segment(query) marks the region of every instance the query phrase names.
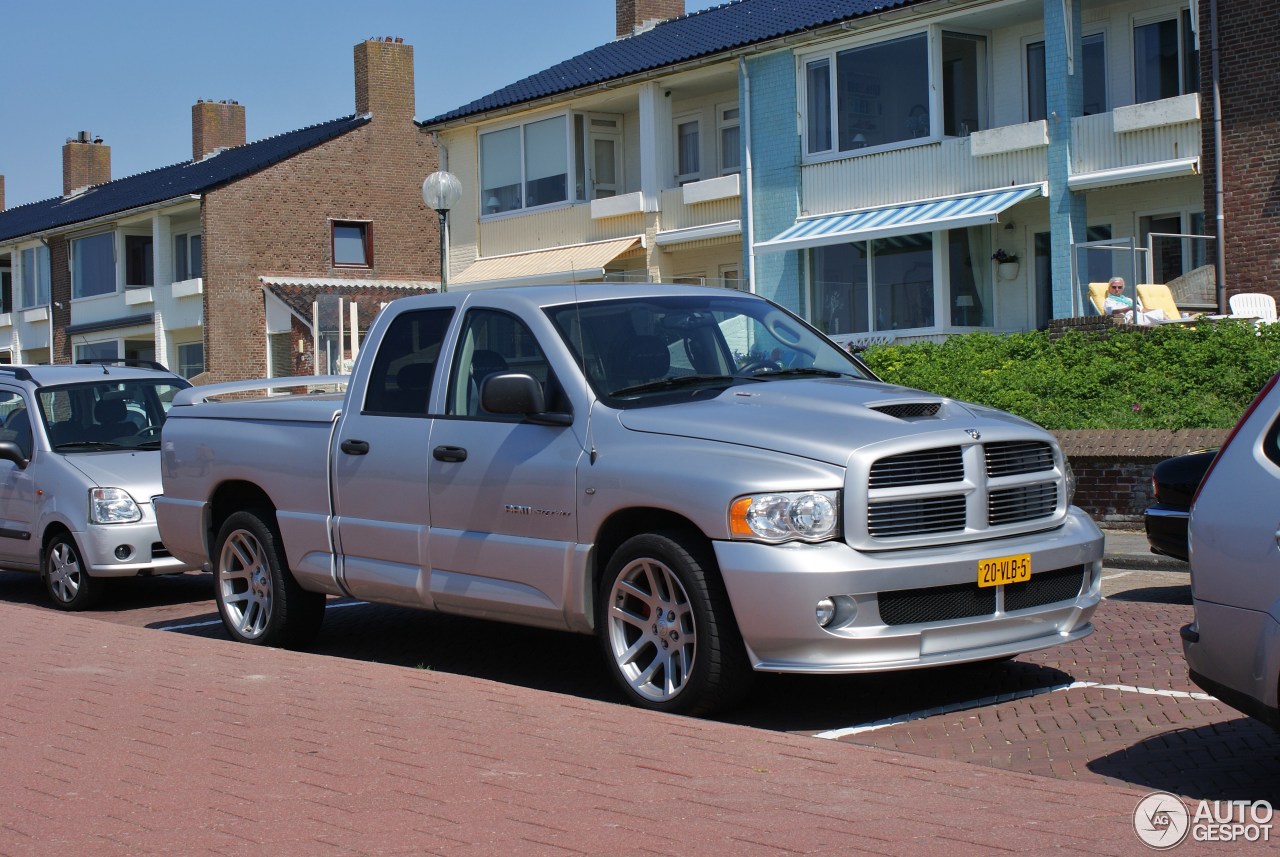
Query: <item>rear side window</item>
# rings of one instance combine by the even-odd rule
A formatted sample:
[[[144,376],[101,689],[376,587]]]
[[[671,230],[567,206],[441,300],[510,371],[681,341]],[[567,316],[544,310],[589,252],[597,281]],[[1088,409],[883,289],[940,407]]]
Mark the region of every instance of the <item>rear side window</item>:
[[[453,308],[440,308],[403,313],[392,321],[381,343],[371,371],[363,413],[376,415],[426,417],[436,365],[453,312]]]

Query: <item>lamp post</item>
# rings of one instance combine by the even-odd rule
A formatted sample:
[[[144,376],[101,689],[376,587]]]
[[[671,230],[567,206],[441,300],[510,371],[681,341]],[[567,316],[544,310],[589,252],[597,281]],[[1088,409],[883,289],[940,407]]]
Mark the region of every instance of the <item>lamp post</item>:
[[[462,187],[457,177],[446,171],[438,171],[429,175],[424,181],[422,187],[422,194],[425,204],[437,212],[440,222],[440,292],[447,292],[447,219],[449,210],[454,207],[461,197]]]

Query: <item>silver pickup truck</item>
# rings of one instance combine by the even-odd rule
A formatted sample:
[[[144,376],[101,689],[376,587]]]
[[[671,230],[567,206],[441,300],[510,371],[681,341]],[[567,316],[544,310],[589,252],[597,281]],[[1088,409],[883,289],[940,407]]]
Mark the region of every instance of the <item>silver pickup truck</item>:
[[[271,645],[302,646],[317,632],[329,594],[593,634],[629,702],[657,710],[702,714],[732,703],[747,689],[753,671],[849,673],[999,659],[1085,637],[1100,596],[1102,534],[1072,502],[1070,469],[1052,435],[1013,415],[879,382],[865,366],[782,307],[749,294],[697,287],[593,285],[488,290],[404,298],[387,305],[368,332],[345,393],[244,399],[251,382],[193,389],[179,394],[163,431],[163,496],[155,501],[162,537],[177,558],[212,569],[221,616],[233,639]],[[283,379],[273,384],[300,387],[309,379]]]

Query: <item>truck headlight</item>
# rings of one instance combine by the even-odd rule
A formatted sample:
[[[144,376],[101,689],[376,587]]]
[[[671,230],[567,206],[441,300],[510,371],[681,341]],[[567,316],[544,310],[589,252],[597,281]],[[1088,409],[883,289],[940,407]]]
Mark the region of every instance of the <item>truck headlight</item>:
[[[815,491],[759,494],[740,497],[732,502],[729,513],[731,538],[777,542],[794,540],[815,542],[837,537],[839,529],[839,491]]]
[[[90,510],[89,517],[90,523],[101,524],[129,523],[141,520],[142,516],[141,510],[127,491],[117,488],[92,488],[89,493]]]

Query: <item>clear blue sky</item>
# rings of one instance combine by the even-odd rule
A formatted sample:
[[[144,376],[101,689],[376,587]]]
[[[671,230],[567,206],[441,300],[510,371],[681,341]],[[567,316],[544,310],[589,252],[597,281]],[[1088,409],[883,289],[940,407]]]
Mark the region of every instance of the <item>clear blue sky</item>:
[[[352,46],[369,37],[400,36],[415,48],[417,119],[430,118],[614,38],[614,0],[355,0],[216,0],[204,4],[163,0],[0,0],[5,35],[0,50],[0,175],[5,175],[5,205],[10,208],[61,194],[61,146],[81,129],[101,137],[111,148],[113,179],[190,159],[190,107],[198,100],[235,99],[246,107],[247,136],[250,141],[354,113]],[[717,5],[719,0],[684,0],[688,13]]]

